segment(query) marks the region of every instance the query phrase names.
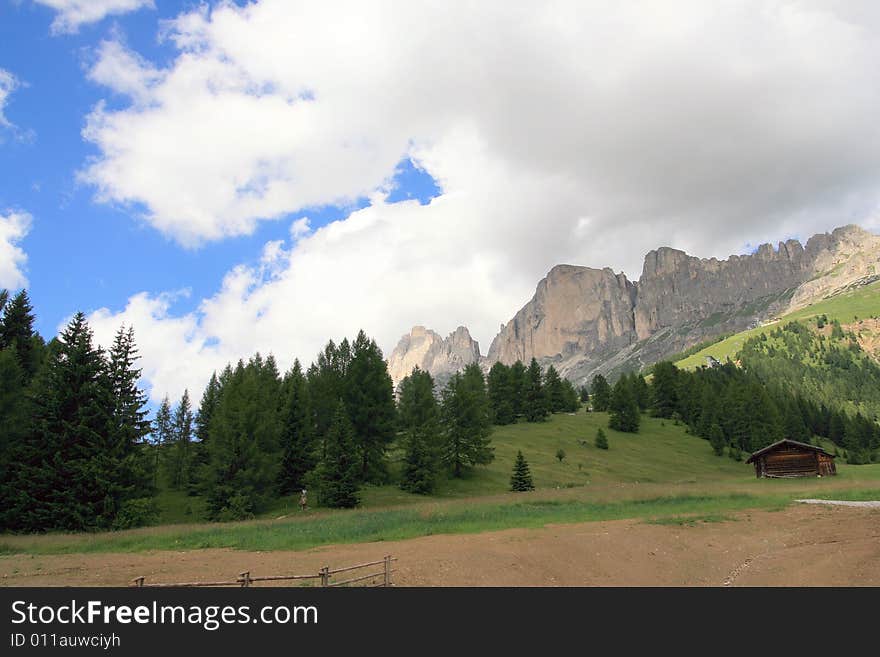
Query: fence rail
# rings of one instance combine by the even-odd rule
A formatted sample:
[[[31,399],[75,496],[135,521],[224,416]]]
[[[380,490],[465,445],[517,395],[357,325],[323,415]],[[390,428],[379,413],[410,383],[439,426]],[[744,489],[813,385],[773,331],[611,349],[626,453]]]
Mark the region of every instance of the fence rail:
[[[324,565],[317,574],[293,575],[277,575],[253,576],[250,571],[241,572],[234,580],[197,582],[167,583],[147,583],[145,575],[132,579],[130,586],[142,588],[215,587],[249,587],[258,582],[308,580],[317,580],[320,587],[342,587],[357,583],[370,581],[369,586],[385,587],[393,586],[392,575],[396,571],[392,567],[392,563],[398,559],[388,554],[381,560],[334,569]],[[381,565],[383,569],[363,575],[357,575],[341,581],[333,581],[334,576],[343,573],[348,573]]]

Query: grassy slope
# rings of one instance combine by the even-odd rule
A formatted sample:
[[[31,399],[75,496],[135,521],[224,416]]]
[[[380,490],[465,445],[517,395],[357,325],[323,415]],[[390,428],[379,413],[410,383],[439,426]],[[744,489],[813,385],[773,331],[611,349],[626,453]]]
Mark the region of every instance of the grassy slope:
[[[551,522],[571,522],[625,518],[668,519],[690,514],[716,514],[746,508],[779,508],[798,496],[877,499],[880,495],[880,465],[856,466],[839,465],[839,477],[790,481],[756,480],[751,466],[714,456],[705,440],[686,434],[682,426],[646,417],[640,434],[628,435],[606,429],[611,447],[608,451],[596,449],[592,443],[597,427],[607,427],[607,414],[554,415],[546,424],[522,424],[497,428],[493,436],[497,459],[487,468],[477,468],[467,479],[445,482],[431,499],[407,494],[391,486],[366,488],[363,508],[349,511],[311,510],[304,515],[294,508],[295,500],[283,500],[263,519],[240,523],[167,525],[120,532],[89,535],[0,536],[0,553],[50,553],[196,549],[212,547],[258,550],[304,549],[324,544],[399,539],[439,533],[466,533],[513,527],[538,527]],[[529,462],[538,490],[528,494],[506,492],[516,450],[521,449]],[[179,502],[192,503],[192,498],[166,492],[164,499],[181,519]],[[560,446],[568,455],[561,465],[554,456]]]
[[[824,314],[828,316],[829,320],[837,319],[844,324],[851,323],[857,318],[865,318],[880,314],[880,281],[860,289],[835,296],[789,314],[781,318],[781,322],[800,320]],[[706,356],[712,356],[722,362],[728,358],[733,358],[740,350],[746,340],[762,333],[769,333],[780,323],[775,323],[739,333],[712,345],[684,359],[677,362],[678,366],[687,369],[692,369],[706,364]]]

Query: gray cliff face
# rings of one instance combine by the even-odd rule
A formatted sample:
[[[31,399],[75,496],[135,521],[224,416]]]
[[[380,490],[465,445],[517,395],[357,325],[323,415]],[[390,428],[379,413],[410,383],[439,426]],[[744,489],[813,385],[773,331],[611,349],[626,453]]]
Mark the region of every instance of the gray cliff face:
[[[564,376],[577,383],[588,381],[597,371],[610,376],[646,366],[711,337],[748,328],[761,321],[804,306],[843,289],[880,280],[880,237],[853,225],[811,237],[803,247],[796,239],[780,243],[776,248],[764,243],[751,255],[734,255],[725,260],[698,258],[665,246],[647,253],[638,283],[609,270],[567,265],[556,265],[538,285],[533,298],[497,333],[486,358],[480,359],[479,348],[463,326],[445,339],[419,326],[403,337],[389,359],[389,370],[396,383],[417,366],[445,379],[471,362],[480,362],[484,369],[499,361],[509,365],[518,360],[528,363],[534,356],[544,367],[552,363]]]
[[[467,328],[460,326],[445,339],[435,332],[422,326],[414,326],[410,332],[402,337],[388,359],[388,370],[395,386],[416,367],[429,372],[438,382],[442,382],[467,365],[480,361],[479,344],[471,338]]]
[[[490,346],[487,363],[537,360],[545,365],[553,363],[563,375],[577,382],[584,382],[597,372],[612,374],[643,367],[715,335],[742,330],[764,319],[798,308],[848,285],[868,281],[880,271],[880,238],[853,225],[812,237],[804,248],[796,239],[779,243],[776,249],[764,243],[751,255],[734,255],[725,260],[696,258],[676,249],[662,247],[647,253],[640,278],[635,284],[608,269],[556,266],[539,284],[534,296],[501,330]]]
[[[636,287],[622,274],[616,274],[610,269],[597,269],[559,264],[539,283],[533,299],[517,313],[492,342],[487,357],[490,364],[499,361],[509,365],[519,360],[528,363],[533,356],[539,359],[554,356],[565,358],[591,352],[599,348],[622,348],[633,342],[634,330],[632,309]]]

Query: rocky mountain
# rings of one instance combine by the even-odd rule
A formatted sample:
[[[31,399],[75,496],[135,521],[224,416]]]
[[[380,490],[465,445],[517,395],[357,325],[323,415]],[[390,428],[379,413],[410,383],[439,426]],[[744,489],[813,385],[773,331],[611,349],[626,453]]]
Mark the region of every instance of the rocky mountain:
[[[435,375],[445,376],[478,359],[486,369],[498,360],[509,365],[517,360],[528,362],[533,356],[545,366],[552,363],[563,375],[579,384],[590,379],[598,371],[609,375],[640,368],[718,334],[739,331],[774,316],[804,306],[844,288],[880,279],[880,238],[854,225],[811,237],[804,246],[794,239],[779,243],[775,249],[769,244],[762,245],[751,255],[734,255],[725,260],[698,258],[665,246],[647,253],[640,278],[634,282],[608,268],[600,269],[558,264],[539,282],[533,298],[503,327],[493,341],[485,358],[480,357],[478,346],[462,326],[446,340],[420,326],[402,338],[388,362],[395,383],[417,365]]]
[[[480,361],[480,351],[478,343],[471,338],[467,328],[461,326],[444,339],[439,334],[422,326],[414,326],[410,332],[402,337],[388,359],[388,369],[395,386],[417,366],[421,369],[430,372],[437,382],[441,385],[456,372],[469,364]]]

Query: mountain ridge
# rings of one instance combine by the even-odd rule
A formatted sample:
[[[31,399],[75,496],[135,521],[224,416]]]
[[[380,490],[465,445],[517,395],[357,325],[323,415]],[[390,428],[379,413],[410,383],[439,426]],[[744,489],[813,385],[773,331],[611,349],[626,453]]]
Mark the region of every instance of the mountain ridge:
[[[395,385],[416,366],[444,380],[469,363],[478,361],[485,370],[498,361],[508,364],[535,358],[545,367],[552,363],[562,375],[580,385],[599,372],[610,376],[640,368],[716,335],[745,329],[769,317],[804,306],[843,287],[877,276],[880,271],[880,237],[853,224],[809,237],[805,246],[793,238],[779,243],[775,249],[770,243],[762,244],[751,254],[729,256],[725,259],[701,258],[664,245],[646,253],[640,278],[635,282],[608,267],[598,268],[566,264],[555,265],[538,283],[534,294],[498,332],[484,357],[465,327],[460,327],[445,340],[425,327],[413,327],[432,334],[430,347],[413,349],[412,331],[403,337],[387,361]]]

